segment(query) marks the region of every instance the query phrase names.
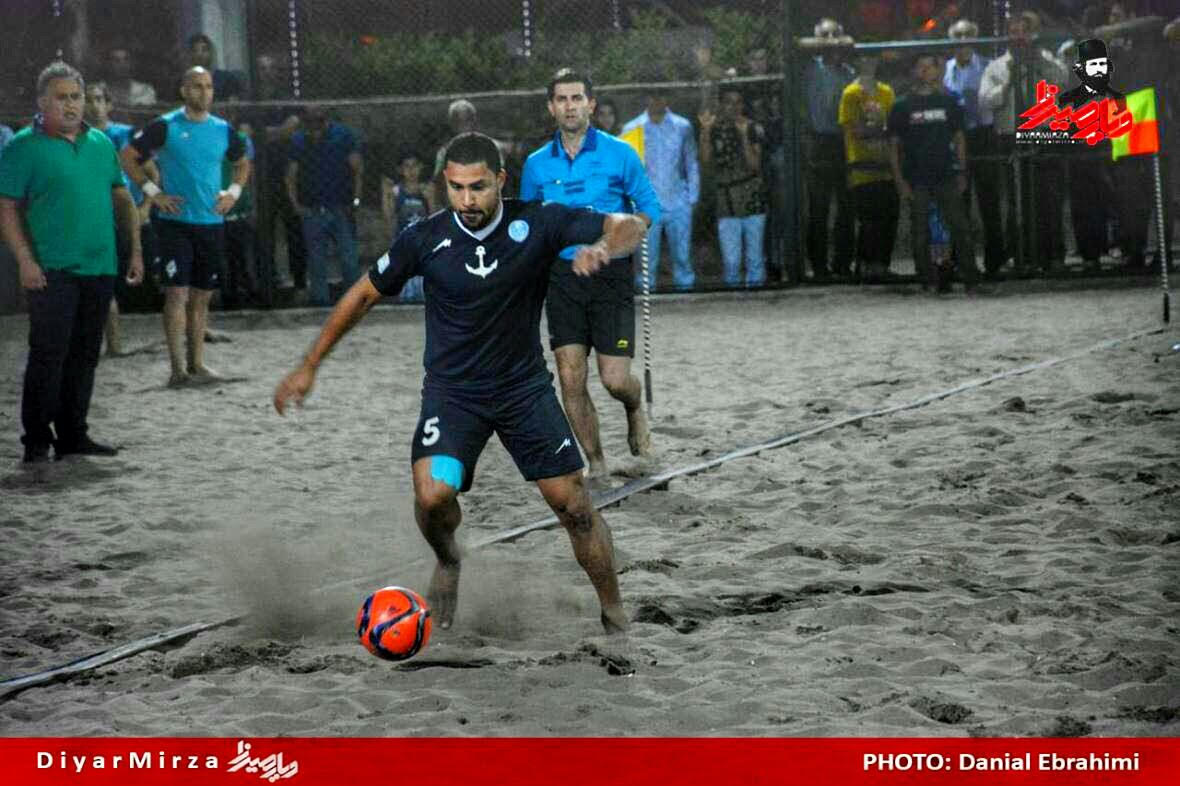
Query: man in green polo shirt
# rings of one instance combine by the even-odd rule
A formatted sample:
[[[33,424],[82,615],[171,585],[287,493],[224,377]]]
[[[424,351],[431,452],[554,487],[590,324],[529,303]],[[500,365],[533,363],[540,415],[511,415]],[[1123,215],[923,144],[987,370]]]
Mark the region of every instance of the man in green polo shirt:
[[[37,82],[39,112],[31,126],[16,134],[0,159],[0,232],[18,262],[22,288],[26,291],[30,320],[29,354],[24,380],[22,407],[24,462],[47,462],[51,444],[58,459],[73,454],[101,456],[115,455],[117,449],[93,441],[88,434],[87,417],[116,270],[115,218],[131,249],[127,282],[136,286],[143,278],[143,265],[134,203],[126,187],[115,149],[105,134],[83,123],[84,84],[80,72],[59,60],[42,71]]]

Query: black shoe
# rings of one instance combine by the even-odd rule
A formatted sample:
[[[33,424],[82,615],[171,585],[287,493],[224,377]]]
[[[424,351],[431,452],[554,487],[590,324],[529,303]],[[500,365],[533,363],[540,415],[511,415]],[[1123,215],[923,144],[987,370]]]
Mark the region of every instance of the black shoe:
[[[56,446],[55,455],[57,460],[61,460],[65,455],[116,456],[119,449],[95,442],[88,437],[84,437],[80,440],[67,444],[59,442]]]
[[[23,462],[30,464],[49,462],[49,445],[30,444],[25,446],[24,451]]]

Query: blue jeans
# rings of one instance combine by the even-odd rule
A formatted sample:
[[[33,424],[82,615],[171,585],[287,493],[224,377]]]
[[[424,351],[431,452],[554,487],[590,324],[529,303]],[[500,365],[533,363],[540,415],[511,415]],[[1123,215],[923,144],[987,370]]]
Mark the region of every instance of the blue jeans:
[[[670,255],[672,259],[674,284],[677,289],[691,289],[695,282],[695,272],[690,261],[690,254],[692,223],[692,207],[684,207],[665,211],[660,220],[654,223],[648,233],[648,277],[649,287],[654,291],[658,277],[662,234],[667,233]],[[642,267],[636,265],[636,289],[642,289]]]
[[[745,286],[751,287],[764,285],[765,279],[765,260],[763,252],[763,240],[766,223],[766,213],[740,217],[726,217],[718,219],[718,234],[722,258],[724,283],[728,286],[739,286],[743,244],[745,248],[746,274]]]
[[[329,254],[329,241],[334,240],[339,259],[344,289],[351,287],[358,277],[358,259],[354,225],[350,216],[344,207],[319,208],[314,206],[301,220],[308,259],[309,304],[321,306],[330,304],[330,299],[327,278],[327,262]]]

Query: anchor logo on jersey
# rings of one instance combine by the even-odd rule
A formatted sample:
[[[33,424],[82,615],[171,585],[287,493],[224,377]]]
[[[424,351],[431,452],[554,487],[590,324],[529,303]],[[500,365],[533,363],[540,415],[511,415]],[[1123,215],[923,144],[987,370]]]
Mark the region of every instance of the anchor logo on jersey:
[[[475,253],[479,262],[479,266],[474,268],[468,264],[464,265],[467,271],[482,278],[486,278],[491,273],[498,267],[498,259],[494,260],[490,266],[486,266],[484,262],[486,251],[482,244],[476,248]]]

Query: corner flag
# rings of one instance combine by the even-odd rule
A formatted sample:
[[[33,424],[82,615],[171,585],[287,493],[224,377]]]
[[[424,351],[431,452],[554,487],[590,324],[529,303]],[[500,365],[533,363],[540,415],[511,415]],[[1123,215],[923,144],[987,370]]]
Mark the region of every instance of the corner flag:
[[[630,130],[620,133],[618,138],[625,142],[635,150],[639,156],[641,162],[645,162],[644,137],[644,126],[641,124]]]
[[[1132,116],[1133,122],[1130,131],[1122,136],[1112,139],[1112,159],[1116,161],[1123,156],[1156,153],[1160,150],[1154,88],[1146,88],[1132,93],[1126,96],[1126,105]]]

